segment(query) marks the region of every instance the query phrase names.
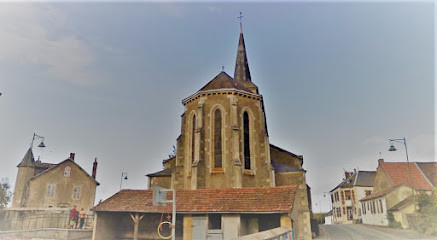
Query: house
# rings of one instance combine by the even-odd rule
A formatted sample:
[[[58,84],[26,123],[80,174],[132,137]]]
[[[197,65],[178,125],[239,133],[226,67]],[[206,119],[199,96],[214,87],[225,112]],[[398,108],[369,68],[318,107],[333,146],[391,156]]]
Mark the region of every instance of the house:
[[[97,165],[97,159],[94,160],[93,166],[92,177],[81,167],[74,161],[75,154],[71,153],[69,158],[57,164],[45,163],[39,160],[35,161],[31,148],[29,148],[24,157],[18,166],[18,170],[12,202],[11,208],[20,209],[62,208],[70,208],[75,205],[79,209],[83,208],[88,210],[94,206],[96,187],[100,184],[95,180]]]
[[[373,184],[376,172],[374,171],[358,171],[354,170],[354,172],[345,172],[345,178],[340,184],[330,191],[331,195],[333,222],[335,224],[349,224],[361,221],[361,216],[359,200],[360,199],[368,195],[370,195],[373,189]]]
[[[362,207],[362,219],[365,224],[388,226],[389,222],[387,216],[388,212],[392,212],[396,221],[400,222],[403,228],[409,228],[407,216],[415,212],[414,196],[421,192],[430,193],[432,189],[436,186],[437,166],[437,162],[385,162],[382,158],[378,162],[378,166],[375,178],[373,193],[359,200]]]
[[[326,225],[334,224],[333,223],[333,211],[332,209],[327,213],[325,214],[324,223]]]
[[[215,239],[229,239],[278,227],[287,227],[293,230],[295,239],[311,239],[310,210],[310,189],[306,183],[306,171],[303,167],[303,156],[297,155],[270,143],[264,106],[264,100],[257,87],[251,79],[243,34],[241,27],[235,67],[234,78],[223,71],[192,95],[182,100],[185,110],[181,117],[181,133],[177,140],[177,155],[163,161],[164,170],[147,175],[149,180],[149,189],[155,186],[176,189],[176,196],[185,196],[188,192],[195,204],[184,207],[178,204],[177,209],[179,225],[176,237],[180,239],[205,239],[211,229],[215,229]],[[107,239],[104,233],[110,231],[111,226],[119,224],[126,227],[117,232],[116,236],[108,239],[121,239],[126,236],[131,236],[134,216],[141,216],[157,223],[155,214],[162,213],[164,208],[157,208],[150,206],[144,206],[140,208],[117,208],[123,204],[128,205],[142,196],[144,202],[151,202],[151,190],[130,193],[132,197],[130,201],[123,202],[121,197],[128,193],[122,191],[93,208],[97,215],[94,239]],[[142,236],[155,236],[155,230],[150,228],[147,232],[141,232]],[[279,189],[289,189],[282,195],[272,195]],[[223,205],[226,201],[235,202],[235,206],[229,208]],[[253,196],[263,197],[259,201],[253,201]],[[282,203],[282,198],[286,198],[288,203]],[[192,237],[200,233],[200,238]],[[133,215],[132,220],[127,211]],[[232,196],[232,201],[227,198]],[[240,208],[243,203],[245,208]]]

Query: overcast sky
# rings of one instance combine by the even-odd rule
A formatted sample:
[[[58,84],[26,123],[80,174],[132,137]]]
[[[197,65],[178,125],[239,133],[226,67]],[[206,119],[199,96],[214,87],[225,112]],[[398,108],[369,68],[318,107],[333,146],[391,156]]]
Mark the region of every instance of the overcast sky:
[[[435,85],[434,81],[435,25],[433,2],[420,3],[398,2],[381,3],[377,2],[348,3],[343,2],[219,3],[0,3],[0,157],[1,161],[0,176],[8,178],[13,189],[19,163],[29,147],[34,133],[45,137],[46,148],[42,151],[34,146],[34,156],[45,162],[58,163],[68,158],[70,152],[76,153],[76,162],[91,173],[93,158],[98,157],[97,179],[101,184],[97,189],[96,201],[108,198],[119,190],[121,173],[128,172],[128,180],[123,182],[123,188],[142,189],[147,187],[146,174],[162,170],[162,162],[172,150],[180,133],[181,115],[184,109],[181,100],[193,94],[220,72],[222,64],[229,75],[233,75],[239,32],[239,11],[243,12],[243,28],[252,80],[257,85],[264,98],[270,143],[303,156],[316,213],[330,209],[329,198],[322,196],[342,181],[344,169],[376,170],[378,157],[390,161],[406,161],[403,144],[397,144],[398,152],[388,152],[388,138],[407,138],[410,161],[434,161]]]

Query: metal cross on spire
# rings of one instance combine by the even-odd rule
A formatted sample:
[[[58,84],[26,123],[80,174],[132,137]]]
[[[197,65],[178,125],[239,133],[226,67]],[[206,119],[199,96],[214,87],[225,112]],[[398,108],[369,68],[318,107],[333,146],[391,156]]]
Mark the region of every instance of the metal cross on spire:
[[[243,16],[241,10],[239,13],[239,17],[236,17],[240,19],[240,32],[242,32],[242,20]]]

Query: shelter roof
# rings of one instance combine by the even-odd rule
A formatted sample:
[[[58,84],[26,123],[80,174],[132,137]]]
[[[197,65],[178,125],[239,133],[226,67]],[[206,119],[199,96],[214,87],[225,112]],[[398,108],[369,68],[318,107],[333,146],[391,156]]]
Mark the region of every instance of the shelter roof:
[[[413,185],[416,190],[431,190],[432,188],[431,184],[427,180],[420,170],[417,165],[411,162],[410,163],[402,162],[388,162],[380,161],[379,164],[383,169],[389,178],[394,187],[396,186],[404,184],[411,187],[409,173],[409,168],[411,173],[411,178]]]
[[[296,189],[296,185],[287,186],[256,188],[252,187],[248,188],[233,188],[211,189],[183,190],[177,190],[176,195],[176,206],[177,212],[202,213],[210,212],[223,213],[251,212],[256,213],[290,212],[293,206]],[[122,190],[111,197],[91,209],[98,212],[136,212],[159,213],[166,211],[171,211],[172,207],[171,204],[164,206],[155,206],[152,204],[153,190]],[[170,192],[167,198],[171,198]],[[271,200],[274,199],[274,204]]]
[[[432,183],[433,187],[437,187],[437,162],[418,162],[416,163],[427,179]]]

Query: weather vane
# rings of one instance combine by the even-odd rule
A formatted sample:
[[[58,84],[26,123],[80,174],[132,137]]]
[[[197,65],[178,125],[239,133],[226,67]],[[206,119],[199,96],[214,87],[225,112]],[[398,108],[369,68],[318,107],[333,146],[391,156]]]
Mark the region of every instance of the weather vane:
[[[242,20],[243,16],[241,10],[239,13],[239,17],[236,17],[240,19],[240,31],[242,31]]]

